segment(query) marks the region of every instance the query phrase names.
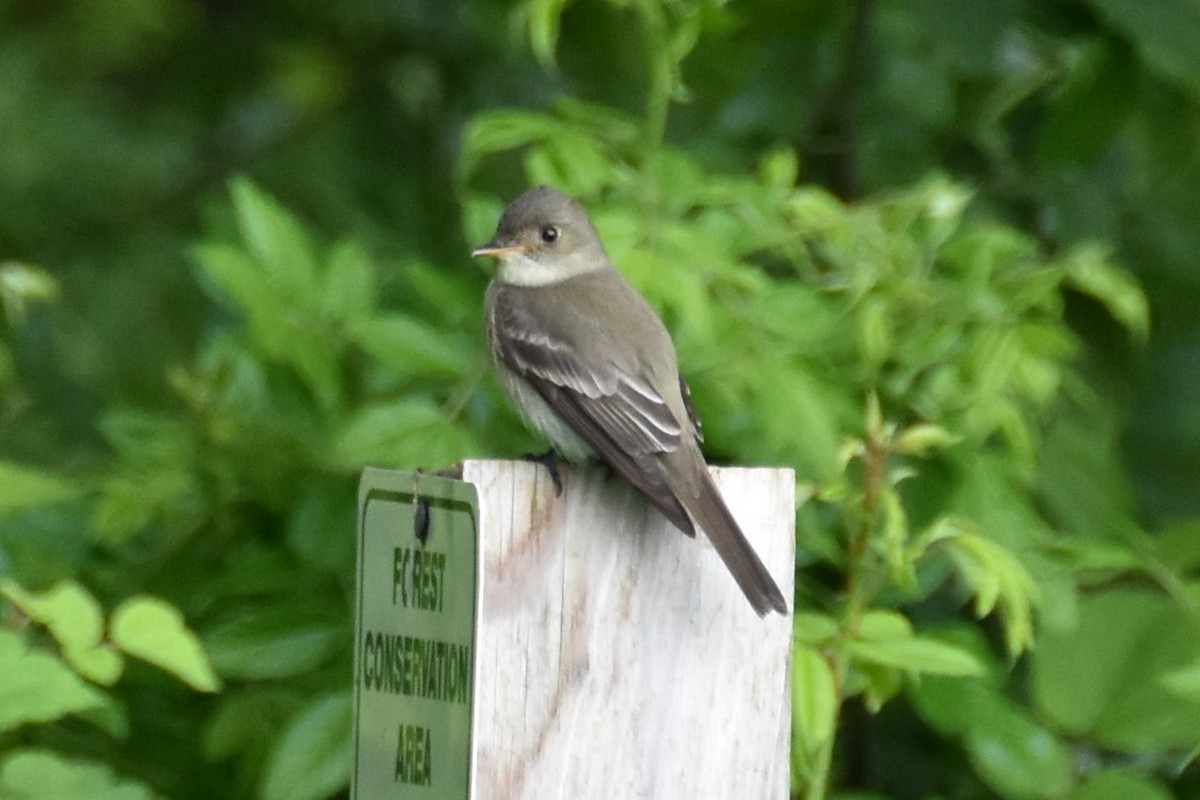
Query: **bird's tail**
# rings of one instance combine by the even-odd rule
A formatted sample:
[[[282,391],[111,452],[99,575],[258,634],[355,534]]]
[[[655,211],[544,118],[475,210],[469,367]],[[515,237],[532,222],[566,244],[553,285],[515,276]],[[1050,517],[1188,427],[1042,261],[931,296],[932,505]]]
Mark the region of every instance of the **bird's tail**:
[[[772,610],[784,615],[788,614],[788,605],[779,587],[759,557],[745,537],[710,476],[706,467],[702,467],[703,482],[691,492],[684,504],[695,522],[706,534],[757,614],[762,617]]]

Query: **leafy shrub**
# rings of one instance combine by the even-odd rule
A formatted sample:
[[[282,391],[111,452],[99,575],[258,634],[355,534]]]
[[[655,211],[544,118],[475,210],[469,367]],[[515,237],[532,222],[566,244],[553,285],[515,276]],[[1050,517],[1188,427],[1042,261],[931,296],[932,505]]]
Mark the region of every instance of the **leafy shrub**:
[[[478,328],[484,276],[465,257],[520,187],[550,182],[588,206],[613,259],[663,314],[675,337],[714,460],[795,466],[799,479],[792,767],[796,796],[1156,799],[1196,789],[1191,762],[1200,715],[1194,576],[1200,562],[1185,452],[1194,377],[1185,369],[1142,411],[1115,378],[1128,351],[1187,366],[1196,162],[1175,132],[1195,128],[1194,73],[1181,55],[1193,25],[1170,3],[1151,13],[1106,0],[1051,11],[1018,2],[971,10],[955,3],[805,4],[529,0],[514,10],[540,68],[490,57],[520,49],[501,41],[501,10],[473,2],[448,23],[440,5],[392,19],[354,3],[281,29],[233,4],[200,12],[169,2],[109,15],[75,8],[0,11],[24,22],[0,34],[0,95],[11,125],[0,132],[0,445],[0,796],[324,798],[345,788],[349,736],[354,484],[361,466],[436,467],[468,456],[516,454],[535,447],[491,382]],[[868,82],[858,24],[872,23],[884,69]],[[212,63],[233,27],[264,40]],[[1130,481],[1117,454],[1125,444],[1154,480]],[[1145,293],[1116,260],[1138,268],[1157,302],[1154,340]],[[213,190],[233,166],[256,173]],[[1142,526],[1147,508],[1166,525],[1152,536]],[[481,110],[497,91],[512,108]]]

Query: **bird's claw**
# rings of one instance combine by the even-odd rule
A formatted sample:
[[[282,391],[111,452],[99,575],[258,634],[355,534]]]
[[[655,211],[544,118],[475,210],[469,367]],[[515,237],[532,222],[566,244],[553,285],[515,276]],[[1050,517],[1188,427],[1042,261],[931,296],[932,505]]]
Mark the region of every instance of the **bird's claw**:
[[[546,468],[549,474],[555,489],[556,496],[561,496],[563,489],[563,484],[557,467],[558,461],[558,453],[552,448],[541,454],[526,453],[522,458],[527,461],[534,462],[540,464]]]

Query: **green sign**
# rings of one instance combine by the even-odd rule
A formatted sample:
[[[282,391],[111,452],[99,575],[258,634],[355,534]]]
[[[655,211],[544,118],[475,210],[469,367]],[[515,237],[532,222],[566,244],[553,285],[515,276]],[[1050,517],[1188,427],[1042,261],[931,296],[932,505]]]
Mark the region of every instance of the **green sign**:
[[[352,793],[353,799],[416,798],[467,800],[469,793],[477,583],[476,533],[477,499],[473,484],[420,474],[366,469],[360,482],[355,659],[355,724]]]

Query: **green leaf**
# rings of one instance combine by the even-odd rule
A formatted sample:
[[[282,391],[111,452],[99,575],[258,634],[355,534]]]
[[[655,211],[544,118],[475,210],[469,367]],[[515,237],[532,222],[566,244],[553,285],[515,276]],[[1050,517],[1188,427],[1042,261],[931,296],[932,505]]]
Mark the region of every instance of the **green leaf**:
[[[275,290],[295,299],[302,305],[314,308],[319,305],[317,265],[314,248],[297,219],[274,199],[245,178],[236,178],[231,182],[230,189],[241,233],[255,259],[269,277]]]
[[[1163,563],[1171,564],[1182,574],[1193,572],[1200,572],[1200,518],[1191,518],[1178,521],[1155,532],[1155,551]]]
[[[881,297],[871,294],[862,300],[855,315],[857,336],[861,357],[866,366],[873,370],[878,368],[894,353],[894,332],[890,316],[889,304]]]
[[[910,683],[907,692],[917,712],[924,721],[944,734],[958,736],[965,735],[970,728],[1003,713],[995,710],[1009,702],[994,685],[984,680],[930,675]]]
[[[321,407],[328,410],[336,408],[342,400],[342,377],[334,342],[325,334],[320,331],[309,329],[302,330],[291,330],[294,337],[293,344],[289,349],[286,357],[305,381]]]
[[[113,685],[123,670],[122,657],[103,642],[104,627],[103,614],[98,602],[80,585],[72,581],[62,581],[47,591],[39,593],[29,593],[10,580],[0,580],[0,591],[33,620],[45,625],[58,642],[68,663],[83,676],[103,685]]]
[[[193,471],[196,455],[194,432],[182,418],[118,407],[106,413],[99,424],[104,437],[120,454],[120,462],[103,480],[98,501],[93,505],[90,522],[92,534],[99,541],[113,546],[141,533],[152,523],[159,521],[186,527],[202,512],[200,494]]]
[[[126,705],[111,698],[106,698],[107,702],[104,705],[79,712],[77,716],[81,719],[114,739],[121,740],[128,739],[130,731],[129,709]]]
[[[615,165],[605,143],[589,133],[570,130],[564,130],[527,151],[525,159],[525,166],[530,185],[553,185],[572,196],[585,197],[598,193],[611,179]]]
[[[90,518],[90,528],[95,541],[109,545],[118,545],[141,533],[155,521],[200,511],[196,507],[198,500],[193,474],[186,468],[165,465],[156,469],[148,465],[135,465],[128,468],[114,470],[104,481]]]
[[[845,225],[847,210],[837,197],[824,190],[814,186],[804,186],[796,190],[788,200],[785,208],[789,221],[806,234],[811,235],[823,234],[832,229]]]
[[[0,297],[3,301],[6,311],[11,312],[14,307],[14,300],[49,302],[55,300],[58,295],[58,284],[52,275],[43,268],[26,263],[10,260],[0,262]]]
[[[847,683],[846,696],[861,694],[864,705],[871,714],[878,713],[886,703],[893,699],[903,689],[905,673],[893,667],[859,660],[855,662]]]
[[[51,473],[35,469],[10,461],[0,460],[0,486],[4,487],[0,494],[0,515],[24,509],[57,503],[72,499],[80,494],[80,489],[72,483]]]
[[[0,763],[0,796],[8,800],[63,800],[67,798],[87,798],[91,800],[153,800],[154,796],[149,789],[139,783],[118,778],[108,766],[74,758],[70,760],[49,751],[29,749],[13,752]]]
[[[1049,109],[1049,114],[1038,135],[1038,154],[1042,160],[1055,167],[1092,163],[1104,153],[1137,106],[1139,83],[1143,76],[1126,43],[1108,39],[1097,39],[1081,47],[1082,52],[1072,65],[1060,98]]]
[[[1115,27],[1131,40],[1145,62],[1163,75],[1171,78],[1190,91],[1193,98],[1200,97],[1200,18],[1191,0],[1158,0],[1148,3],[1137,0],[1088,0],[1088,4],[1094,7]]]
[[[796,184],[799,174],[799,163],[795,150],[788,148],[777,148],[766,154],[759,162],[757,170],[759,180],[769,187],[784,190],[791,190]]]
[[[82,676],[100,685],[112,687],[124,672],[124,660],[110,645],[104,644],[95,647],[84,649],[64,649],[63,654],[70,665]]]
[[[427,323],[407,315],[393,314],[362,319],[347,326],[350,337],[367,352],[393,370],[407,377],[428,377],[440,379],[460,379],[477,367],[483,343],[469,341],[456,333],[438,329]]]
[[[1046,439],[1040,449],[1036,478],[1043,512],[1060,528],[1071,532],[1071,555],[1083,561],[1094,559],[1097,568],[1104,559],[1117,557],[1120,549],[1125,548],[1127,558],[1138,557],[1130,543],[1143,541],[1138,520],[1138,504],[1124,464],[1111,456],[1119,450],[1125,426],[1116,409],[1107,409],[1094,402],[1072,407],[1044,428]],[[1105,556],[1101,555],[1106,547],[1111,551]]]
[[[288,602],[287,597],[278,597],[278,604],[240,610],[236,615],[207,631],[204,640],[212,663],[218,673],[229,678],[256,679],[284,678],[310,672],[350,645],[348,619],[332,608],[320,609]]]
[[[234,245],[224,243],[201,244],[192,248],[191,254],[202,275],[215,290],[252,321],[264,321],[285,315],[286,304],[280,300],[270,279],[249,254]]]
[[[521,11],[526,17],[528,35],[531,49],[535,57],[543,67],[548,69],[555,67],[555,56],[560,30],[562,14],[568,0],[527,0]]]
[[[792,698],[793,728],[798,744],[810,753],[816,752],[833,734],[839,707],[839,700],[835,678],[829,664],[819,651],[811,647],[800,645],[793,650],[792,683]]]
[[[320,800],[345,787],[349,780],[352,749],[351,733],[353,724],[351,693],[339,691],[316,698],[291,720],[278,740],[267,761],[262,793],[264,800]]]
[[[1186,691],[1192,668],[1200,659],[1200,643],[1192,616],[1162,595],[1141,589],[1113,589],[1082,598],[1075,626],[1066,629],[1048,628],[1042,633],[1033,663],[1032,695],[1039,708],[1060,728],[1071,735],[1090,737],[1100,746],[1120,750],[1142,751],[1194,747],[1200,725],[1200,703],[1189,702]]]
[[[414,398],[393,402],[365,406],[349,418],[335,433],[334,454],[337,463],[356,469],[369,465],[398,468],[422,466],[432,468],[454,463],[465,457],[475,449],[470,437],[462,428],[431,403],[421,399]]]
[[[1192,703],[1200,704],[1200,660],[1178,669],[1169,671],[1163,674],[1162,681],[1165,688],[1179,697]]]
[[[1131,770],[1107,769],[1100,772],[1090,775],[1084,783],[1068,796],[1065,800],[1174,800],[1175,795],[1159,782]]]
[[[230,689],[222,693],[216,710],[208,720],[203,736],[203,752],[208,761],[219,762],[253,754],[254,764],[259,764],[276,738],[283,724],[296,713],[306,696],[292,688],[260,684],[255,684],[247,688],[239,690]]]
[[[275,544],[247,539],[229,550],[227,560],[220,570],[206,576],[205,589],[214,595],[229,599],[255,597],[288,593],[301,587],[312,586],[315,578],[310,572],[299,568],[291,553]],[[353,525],[352,521],[344,521],[347,530]]]
[[[481,113],[474,116],[464,129],[463,134],[462,156],[459,163],[461,178],[471,175],[479,162],[487,155],[520,147],[555,135],[562,128],[561,123],[549,115],[524,111],[501,110]],[[496,224],[493,217],[492,228]]]
[[[69,714],[73,714],[103,707],[109,702],[105,696],[91,687],[57,658],[40,652],[28,649],[19,636],[0,629],[0,732],[10,730],[25,723],[48,722]]]
[[[940,247],[959,230],[964,214],[974,196],[973,190],[938,175],[920,184],[917,196],[921,203],[921,243],[933,247]]]
[[[873,609],[864,613],[859,621],[857,637],[841,642],[846,651],[865,665],[874,665],[914,672],[961,676],[975,676],[983,673],[983,666],[972,652],[955,644],[915,634],[910,621],[900,613],[884,609]]]
[[[348,530],[354,517],[355,505],[354,494],[348,482],[329,484],[315,482],[307,487],[289,513],[287,524],[287,542],[290,550],[306,563],[315,568],[340,577],[354,571],[355,537],[351,535],[336,535],[338,531]],[[295,573],[294,564],[289,561],[284,565],[288,573]]]
[[[498,220],[503,212],[504,205],[497,197],[464,190],[461,200],[462,210],[462,228],[465,241],[474,245],[481,245],[490,240],[496,229]],[[479,270],[495,266],[488,259],[476,259]]]
[[[1107,250],[1097,245],[1074,247],[1063,259],[1069,284],[1103,303],[1116,320],[1121,323],[1140,339],[1144,340],[1149,336],[1150,314],[1148,300],[1138,284],[1132,277],[1108,261]]]
[[[912,623],[901,613],[887,609],[870,609],[863,614],[858,624],[858,637],[864,640],[879,641],[905,640],[911,639],[914,633]]]
[[[971,531],[971,523],[952,517],[943,517],[936,521],[920,538],[925,548],[941,541],[950,554],[961,576],[975,594],[975,613],[982,618],[1000,606],[1007,650],[1014,656],[1033,645],[1033,608],[1038,599],[1037,588],[1032,576],[1021,561],[1005,547]]]
[[[407,260],[395,267],[408,291],[409,307],[434,320],[441,320],[443,331],[452,330],[471,342],[472,347],[481,352],[483,339],[481,328],[480,294],[476,277],[472,270],[475,265],[465,266],[460,270],[448,270],[445,266],[418,260]],[[495,227],[500,209],[489,206],[484,223],[485,231],[469,241],[479,244],[487,241]],[[487,264],[486,260],[480,259],[480,264]]]
[[[941,425],[927,424],[918,424],[906,428],[898,434],[894,442],[894,450],[898,453],[921,457],[927,456],[931,451],[944,449],[962,441],[962,437],[952,433]]]
[[[10,384],[14,383],[16,375],[16,368],[11,349],[4,342],[0,342],[0,391],[6,390]]]
[[[906,547],[909,536],[908,520],[898,494],[893,487],[884,487],[880,494],[880,512],[882,516],[882,538],[889,577],[894,584],[904,591],[912,591],[916,588],[917,580],[915,569]]]
[[[798,641],[810,644],[821,644],[829,641],[836,637],[839,631],[837,620],[828,615],[809,611],[797,610],[793,617],[793,636]]]
[[[250,252],[223,243],[196,247],[192,254],[205,276],[225,294],[246,318],[255,341],[269,358],[283,361],[293,366],[325,409],[333,408],[339,403],[342,389],[338,361],[339,342],[331,320],[321,312],[332,307],[342,310],[364,301],[362,283],[371,279],[360,274],[363,267],[345,247],[335,252],[331,273],[321,280],[312,246],[297,221],[277,203],[242,178],[231,185],[241,233]],[[337,283],[329,297],[330,281]]]
[[[852,640],[845,643],[846,650],[857,660],[910,672],[952,676],[978,676],[984,674],[984,668],[974,654],[955,645],[924,637],[916,636],[912,638],[877,641]]]
[[[1049,732],[1011,704],[994,704],[987,717],[968,728],[965,743],[972,763],[977,773],[1000,795],[1011,800],[1062,797],[1072,786],[1074,769],[1071,757],[1066,747]]]
[[[362,246],[354,241],[344,241],[335,246],[329,255],[324,282],[324,289],[319,299],[321,313],[324,319],[347,322],[365,317],[374,310],[377,302],[377,286],[374,264]]]
[[[679,79],[680,65],[693,50],[700,34],[702,16],[695,7],[681,6],[672,22],[670,33],[662,54],[675,74],[676,82],[673,98],[681,102],[687,102],[690,97],[685,88],[678,85]]]
[[[199,691],[216,692],[221,685],[212,668],[197,637],[187,627],[180,612],[173,606],[157,598],[138,596],[125,601],[112,613],[111,628],[113,642],[125,652],[142,659],[172,674]]]
[[[971,679],[930,675],[909,683],[907,693],[917,714],[927,723],[945,735],[961,737],[978,774],[1000,795],[1007,798],[1059,798],[1072,784],[1074,766],[1066,747],[1047,730],[1032,720],[1027,712],[1007,697],[1001,679],[1006,671],[997,670],[995,678]],[[990,646],[980,630],[964,625],[944,632],[991,664]]]
[[[576,129],[604,139],[614,144],[627,145],[638,144],[643,133],[640,119],[628,113],[607,105],[584,102],[565,96],[555,102],[554,107],[558,119]],[[663,149],[647,155],[651,159],[667,150]],[[693,161],[689,157],[683,156],[686,160]]]
[[[186,421],[177,416],[116,406],[106,411],[99,426],[104,439],[127,461],[159,466],[190,461],[195,451],[195,444],[192,433]]]
[[[867,394],[864,424],[868,437],[873,439],[878,438],[883,438],[884,428],[884,421],[882,409],[877,391],[872,391]]]
[[[27,315],[29,306],[36,302],[47,303],[57,299],[59,289],[58,284],[52,276],[42,268],[20,262],[8,260],[0,262],[0,307],[8,323],[15,327],[23,324]]]
[[[61,581],[50,589],[40,593],[28,592],[11,580],[3,579],[0,583],[0,591],[22,610],[31,619],[46,626],[64,649],[91,647],[100,642],[103,635],[103,614],[98,602],[84,588],[74,581]]]

